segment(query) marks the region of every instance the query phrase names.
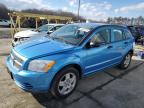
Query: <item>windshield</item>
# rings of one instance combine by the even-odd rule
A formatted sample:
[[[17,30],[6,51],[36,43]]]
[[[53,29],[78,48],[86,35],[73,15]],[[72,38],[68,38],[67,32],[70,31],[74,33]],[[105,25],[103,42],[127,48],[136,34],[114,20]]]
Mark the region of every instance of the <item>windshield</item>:
[[[40,26],[37,30],[39,32],[44,32],[45,31],[46,32],[53,28],[55,26],[51,25],[46,25],[48,24]]]
[[[83,26],[79,25],[69,24],[70,25],[66,25],[57,30],[51,34],[49,36],[54,39],[56,39],[67,43],[75,45],[79,44],[82,39],[89,33],[87,32],[90,32],[92,28],[91,28],[87,26]]]

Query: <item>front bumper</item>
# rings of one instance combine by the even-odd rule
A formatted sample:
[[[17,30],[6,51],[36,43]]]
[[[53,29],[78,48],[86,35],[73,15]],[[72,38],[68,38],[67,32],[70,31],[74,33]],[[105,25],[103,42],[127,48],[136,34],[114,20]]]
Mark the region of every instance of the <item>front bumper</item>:
[[[10,74],[12,78],[19,87],[26,91],[33,92],[48,92],[51,82],[53,78],[53,74],[52,76],[50,72],[46,73],[32,72],[33,71],[23,70],[18,70],[14,68],[11,64],[9,60],[9,56],[6,61],[6,63],[8,71]]]

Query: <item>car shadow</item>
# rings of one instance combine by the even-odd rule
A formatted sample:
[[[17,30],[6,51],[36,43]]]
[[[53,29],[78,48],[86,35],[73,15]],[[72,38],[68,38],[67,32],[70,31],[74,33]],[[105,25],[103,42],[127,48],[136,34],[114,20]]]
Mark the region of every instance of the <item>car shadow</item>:
[[[136,69],[143,64],[144,64],[144,61],[140,60],[133,59],[132,62],[132,63],[129,68],[125,70],[121,70],[116,67],[107,69],[103,72],[94,74],[89,77],[82,79],[78,85],[80,87],[77,87],[75,91],[68,97],[64,99],[55,99],[52,95],[51,93],[32,93],[32,95],[42,106],[50,108],[66,108],[70,105],[76,102],[77,102],[84,97],[87,97],[92,100],[92,99],[90,94],[95,91],[98,90],[103,90],[98,88],[102,88],[108,84],[109,84],[114,81],[118,79],[123,78],[123,77],[131,72]],[[93,101],[97,103],[99,106],[104,107],[102,102],[101,104],[99,101],[100,100],[94,100],[93,98]],[[86,85],[91,83],[94,86],[92,87],[87,86]],[[96,80],[102,80],[104,81],[98,81]],[[99,84],[93,84],[96,83],[99,82]],[[87,104],[88,103],[83,103],[85,104]],[[108,78],[105,77],[110,77]],[[86,88],[88,89],[83,89]],[[82,103],[78,103],[81,104],[82,104]],[[107,79],[105,80],[103,79]],[[91,81],[90,83],[89,82],[90,81]],[[85,105],[81,105],[83,106]],[[78,88],[80,89],[77,89]]]
[[[57,99],[53,97],[51,93],[47,92],[49,93],[32,93],[32,96],[43,106],[47,108],[66,108],[68,104],[66,102],[67,98],[65,99]]]

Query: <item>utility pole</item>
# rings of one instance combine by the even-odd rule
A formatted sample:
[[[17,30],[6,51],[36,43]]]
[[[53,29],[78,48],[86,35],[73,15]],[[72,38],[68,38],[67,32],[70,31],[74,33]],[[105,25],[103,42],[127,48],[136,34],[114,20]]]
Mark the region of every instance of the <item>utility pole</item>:
[[[80,9],[80,0],[78,2],[78,22],[80,22],[79,16],[80,17],[79,13]]]

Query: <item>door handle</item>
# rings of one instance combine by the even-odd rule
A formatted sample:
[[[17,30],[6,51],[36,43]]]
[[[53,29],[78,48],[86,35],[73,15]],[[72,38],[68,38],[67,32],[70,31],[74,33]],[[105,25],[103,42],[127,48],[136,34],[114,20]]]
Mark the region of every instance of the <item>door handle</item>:
[[[114,46],[108,46],[107,48],[109,49],[113,47]]]
[[[124,42],[124,44],[128,44],[128,42]]]

